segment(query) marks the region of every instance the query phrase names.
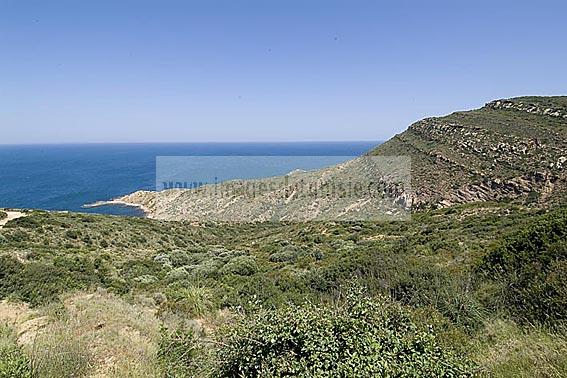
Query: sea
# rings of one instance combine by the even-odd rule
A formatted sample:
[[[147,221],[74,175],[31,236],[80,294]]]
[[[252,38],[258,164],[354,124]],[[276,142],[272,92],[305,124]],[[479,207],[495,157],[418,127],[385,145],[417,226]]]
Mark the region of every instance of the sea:
[[[380,143],[365,140],[364,142],[301,142],[279,143],[218,143],[142,144],[73,144],[51,145],[0,145],[0,208],[37,209],[107,214],[127,216],[144,216],[143,212],[134,206],[108,205],[88,208],[84,205],[108,200],[140,190],[156,190],[156,161],[165,157],[199,157],[194,168],[201,171],[203,177],[210,176],[211,172],[221,172],[219,180],[239,178],[246,179],[281,175],[296,169],[315,169],[333,165],[363,154]],[[258,157],[255,162],[269,162],[269,164],[250,164],[251,159],[242,157]],[[229,169],[231,174],[223,177]]]

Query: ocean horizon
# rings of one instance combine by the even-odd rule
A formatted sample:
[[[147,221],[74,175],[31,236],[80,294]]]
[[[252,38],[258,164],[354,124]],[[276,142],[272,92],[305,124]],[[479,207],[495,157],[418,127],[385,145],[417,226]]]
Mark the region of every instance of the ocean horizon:
[[[145,215],[138,207],[114,205],[85,208],[84,205],[110,200],[140,190],[156,190],[156,156],[215,156],[217,159],[201,159],[203,174],[219,168],[223,161],[217,157],[254,156],[294,156],[294,159],[282,159],[282,164],[267,167],[252,173],[249,167],[234,166],[236,159],[231,160],[232,178],[258,178],[282,174],[297,169],[315,169],[336,164],[365,153],[380,143],[376,141],[344,142],[270,142],[232,143],[228,142],[202,143],[104,143],[0,145],[0,208],[38,209],[56,211],[67,211],[132,216]],[[207,160],[215,162],[213,167]],[[245,171],[242,177],[237,174]]]

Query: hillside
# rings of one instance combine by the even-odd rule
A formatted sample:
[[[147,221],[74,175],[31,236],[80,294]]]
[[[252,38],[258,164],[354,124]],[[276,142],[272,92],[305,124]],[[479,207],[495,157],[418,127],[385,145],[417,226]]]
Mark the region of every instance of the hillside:
[[[567,188],[567,97],[520,97],[515,99],[493,101],[476,110],[458,112],[442,117],[428,118],[414,123],[405,131],[379,146],[364,157],[318,171],[298,173],[286,177],[221,184],[222,197],[211,195],[212,190],[168,190],[160,192],[136,192],[117,201],[142,206],[152,218],[167,219],[238,221],[329,220],[401,219],[412,209],[446,207],[454,204],[480,201],[509,200],[543,206],[564,201]],[[322,188],[348,182],[355,182],[366,185],[374,181],[380,181],[384,195],[378,199],[370,194],[341,197],[312,195],[296,190],[297,184]],[[392,159],[392,157],[408,158],[408,164],[398,163],[394,169],[382,159],[378,163],[371,158]],[[252,198],[246,196],[243,189],[248,185],[264,188]]]
[[[483,373],[498,377],[530,376],[561,377],[567,370],[567,340],[561,325],[567,317],[564,305],[565,239],[565,208],[548,212],[513,205],[488,202],[415,213],[410,220],[387,222],[348,222],[193,224],[186,222],[33,211],[6,224],[0,231],[0,300],[0,347],[0,372],[35,366],[41,377],[77,376],[192,377],[236,377],[242,368],[251,376],[276,376],[257,370],[260,363],[272,363],[264,368],[288,373],[287,361],[306,373],[319,364],[329,364],[329,374],[358,365],[373,377],[397,373],[437,376],[469,376]],[[350,295],[352,285],[365,287],[368,299]],[[349,343],[355,355],[334,354],[341,343]],[[507,250],[528,250],[518,265]],[[529,272],[522,287],[513,280],[518,271]],[[375,340],[383,340],[385,350],[377,350]],[[323,353],[316,347],[324,342],[329,350]]]
[[[444,117],[428,118],[412,124],[407,130],[371,151],[372,155],[407,155],[412,157],[412,181],[416,206],[447,206],[451,204],[477,201],[511,199],[544,204],[550,201],[555,202],[564,201],[567,184],[567,97],[520,97],[507,100],[495,100],[476,110],[457,112]]]
[[[338,165],[314,171],[294,171],[287,175],[256,180],[237,180],[225,182],[215,185],[206,185],[197,189],[171,189],[159,192],[140,191],[111,202],[139,205],[153,218],[168,220],[215,221],[228,222],[283,221],[305,221],[316,220],[321,221],[338,220],[342,221],[383,220],[400,220],[408,217],[410,206],[411,180],[409,159],[394,157],[360,157]]]

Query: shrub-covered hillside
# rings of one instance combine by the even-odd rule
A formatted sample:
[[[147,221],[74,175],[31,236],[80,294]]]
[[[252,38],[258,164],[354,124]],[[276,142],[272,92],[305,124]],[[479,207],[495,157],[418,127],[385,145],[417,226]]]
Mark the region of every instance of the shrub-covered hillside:
[[[202,224],[35,211],[8,223],[0,232],[0,296],[8,314],[23,306],[19,319],[39,319],[31,332],[63,353],[72,353],[78,346],[59,343],[49,338],[64,337],[48,330],[70,321],[70,314],[87,310],[77,328],[84,343],[97,339],[73,360],[53,360],[53,364],[77,365],[78,375],[89,376],[101,369],[117,376],[135,368],[132,353],[122,348],[113,332],[130,334],[132,328],[151,337],[143,340],[147,376],[278,376],[289,373],[317,376],[357,376],[399,374],[453,376],[492,373],[497,376],[562,376],[567,370],[563,327],[565,287],[561,272],[564,264],[565,209],[541,210],[502,203],[478,203],[413,214],[412,220],[381,223],[314,222],[308,223]],[[9,344],[17,364],[33,367],[40,363],[32,345],[15,337]],[[112,319],[112,308],[131,308],[145,314],[142,324],[129,318]],[[10,323],[15,335],[26,329],[27,320]],[[105,362],[110,354],[131,364],[124,367]],[[504,345],[525,345],[501,354]],[[362,287],[365,294],[351,294]],[[2,357],[10,367],[10,357]]]

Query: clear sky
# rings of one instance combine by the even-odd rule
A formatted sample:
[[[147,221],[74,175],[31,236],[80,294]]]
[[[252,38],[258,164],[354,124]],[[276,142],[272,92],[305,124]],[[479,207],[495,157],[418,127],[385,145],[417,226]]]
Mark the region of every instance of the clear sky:
[[[0,0],[0,143],[145,142],[346,140],[384,140],[404,130],[410,123],[424,117],[477,107],[492,99],[522,95],[567,95],[567,1],[440,1],[228,0],[175,1],[75,0]]]

